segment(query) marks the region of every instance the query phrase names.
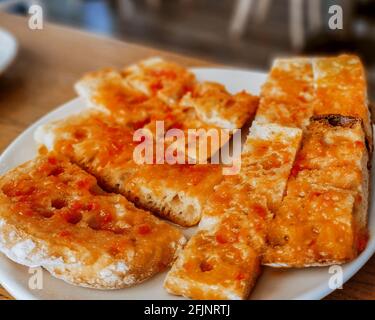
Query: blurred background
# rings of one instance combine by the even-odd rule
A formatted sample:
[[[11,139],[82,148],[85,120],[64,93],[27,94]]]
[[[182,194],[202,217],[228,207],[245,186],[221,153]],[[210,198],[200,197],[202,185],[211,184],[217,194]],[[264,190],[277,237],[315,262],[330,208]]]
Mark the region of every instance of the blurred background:
[[[137,43],[230,65],[263,70],[267,70],[274,56],[300,54],[321,54],[343,52],[354,52],[360,55],[367,66],[371,97],[375,100],[375,0],[40,0],[36,1],[0,0],[0,9],[26,15],[30,3],[42,4],[46,20]],[[337,11],[332,11],[338,4],[343,10],[342,29],[331,29],[329,21]]]

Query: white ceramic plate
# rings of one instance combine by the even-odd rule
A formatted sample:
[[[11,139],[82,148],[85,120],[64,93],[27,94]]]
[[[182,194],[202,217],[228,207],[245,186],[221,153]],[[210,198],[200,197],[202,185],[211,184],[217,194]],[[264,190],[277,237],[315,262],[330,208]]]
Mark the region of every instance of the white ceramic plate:
[[[101,291],[76,287],[65,283],[50,276],[48,272],[44,272],[43,290],[30,290],[28,286],[29,277],[28,268],[15,264],[0,254],[0,282],[15,298],[20,299],[180,299],[166,293],[162,286],[165,274],[161,274],[144,283],[128,289],[109,291]],[[331,275],[328,267],[321,267],[297,270],[282,270],[266,268],[251,296],[252,299],[321,299],[332,291],[328,286]],[[34,157],[36,153],[36,148],[33,138],[33,133],[37,126],[79,111],[84,108],[82,103],[79,99],[75,99],[52,112],[35,123],[17,138],[7,149],[0,158],[0,173]],[[266,74],[257,72],[229,70],[225,69],[193,69],[200,80],[213,80],[225,84],[229,90],[233,92],[245,89],[252,93],[258,94],[260,87],[266,78]],[[343,280],[346,281],[351,277],[362,267],[375,251],[375,214],[371,207],[369,224],[370,234],[370,241],[365,251],[354,261],[343,266]],[[371,198],[375,197],[372,192]]]
[[[17,51],[17,42],[15,38],[8,32],[0,27],[0,74],[9,66],[14,59],[16,55]]]

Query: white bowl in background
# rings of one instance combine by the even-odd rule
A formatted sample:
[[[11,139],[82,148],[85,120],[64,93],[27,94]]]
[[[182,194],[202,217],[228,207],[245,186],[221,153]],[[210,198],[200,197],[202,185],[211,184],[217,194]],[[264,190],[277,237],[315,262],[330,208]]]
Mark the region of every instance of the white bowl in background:
[[[12,62],[15,58],[17,53],[18,47],[17,41],[13,35],[4,29],[0,28],[0,74],[4,72]]]

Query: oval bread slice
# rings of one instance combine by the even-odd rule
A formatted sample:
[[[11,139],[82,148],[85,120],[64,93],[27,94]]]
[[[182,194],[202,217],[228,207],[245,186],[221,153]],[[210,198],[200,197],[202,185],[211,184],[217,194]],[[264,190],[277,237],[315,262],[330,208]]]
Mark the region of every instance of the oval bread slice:
[[[66,160],[51,154],[37,158],[18,167],[9,172],[0,179],[0,250],[13,261],[31,267],[42,266],[54,276],[72,284],[99,289],[115,289],[130,286],[145,280],[169,266],[186,240],[178,229],[165,222],[159,220],[146,211],[138,209],[122,196],[104,192],[98,185],[95,178]]]

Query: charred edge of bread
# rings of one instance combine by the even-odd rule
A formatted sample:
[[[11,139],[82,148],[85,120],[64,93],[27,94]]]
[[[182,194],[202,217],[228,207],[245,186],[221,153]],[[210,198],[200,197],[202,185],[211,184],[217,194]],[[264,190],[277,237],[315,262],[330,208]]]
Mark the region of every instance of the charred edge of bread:
[[[363,131],[365,134],[365,140],[366,148],[368,152],[368,162],[367,167],[370,171],[372,164],[373,144],[372,137],[367,136],[363,121],[361,118],[350,116],[345,116],[338,114],[326,114],[322,115],[313,116],[310,118],[310,122],[317,121],[329,126],[334,127],[352,128],[355,124],[360,123]],[[371,131],[373,131],[373,127],[371,124]]]
[[[373,142],[373,138],[374,134],[373,125],[375,122],[375,111],[374,113],[375,104],[371,102],[370,102],[368,106],[370,122],[370,127],[371,133],[370,131],[371,136],[370,137],[366,137],[366,144],[369,151],[369,169],[371,169],[371,161],[373,154],[374,147]]]
[[[310,119],[311,122],[315,121],[316,122],[320,122],[326,125],[328,125],[332,127],[337,127],[352,128],[355,124],[360,123],[363,128],[363,124],[362,119],[355,117],[349,116],[345,116],[338,114],[325,114],[323,115],[312,116]]]
[[[358,123],[360,123],[363,131],[366,136],[366,132],[364,126],[363,121],[361,118],[350,116],[345,116],[338,114],[326,114],[322,115],[312,116],[310,119],[311,122],[315,121],[316,122],[320,122],[331,127],[336,127],[351,128]],[[367,135],[365,141],[367,150],[371,156],[372,146],[372,142],[369,141]]]
[[[361,118],[350,116],[345,116],[337,114],[328,114],[324,115],[314,116],[310,118],[311,122],[316,121],[332,127],[353,128],[356,124],[360,123],[364,135],[367,152],[367,166],[363,166],[363,170],[368,170],[364,173],[366,178],[370,180],[370,172],[372,165],[372,157],[373,147],[372,134],[370,138],[366,133],[363,121]],[[366,190],[363,191],[368,202],[369,205],[371,198],[371,184],[368,180]],[[365,222],[366,220],[365,226],[367,225],[368,219],[368,212],[369,208],[366,205],[366,211],[358,213],[360,215],[365,215],[366,217]],[[327,261],[322,263],[322,265],[328,265],[331,261]],[[373,127],[371,123],[371,135],[373,131]]]
[[[369,102],[369,108],[371,123],[374,124],[375,122],[375,112],[374,114],[373,110],[375,107],[375,106],[374,102]]]

